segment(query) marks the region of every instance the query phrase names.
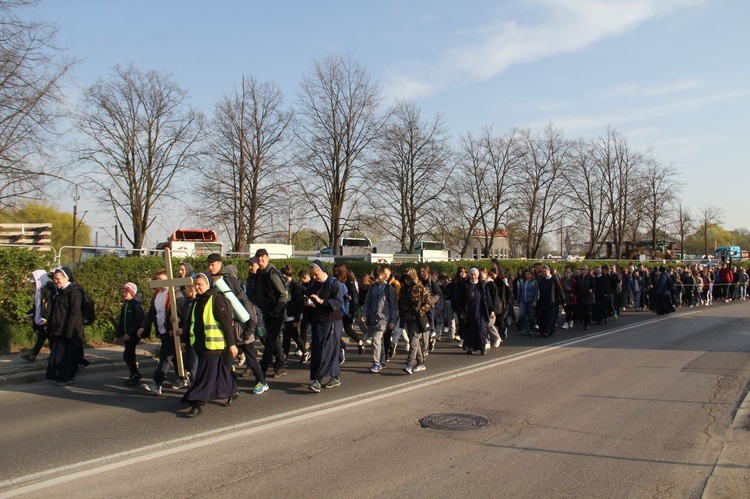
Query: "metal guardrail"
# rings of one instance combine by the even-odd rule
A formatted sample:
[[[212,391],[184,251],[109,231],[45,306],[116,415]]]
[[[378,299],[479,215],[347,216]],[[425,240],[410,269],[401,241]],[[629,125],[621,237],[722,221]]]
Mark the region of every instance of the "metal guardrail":
[[[13,244],[1,243],[0,247],[12,247],[51,252],[54,256],[54,261],[55,265],[70,265],[80,263],[89,258],[101,256],[112,255],[120,257],[133,256],[149,256],[162,255],[165,251],[152,249],[130,249],[108,246],[62,246],[59,250],[50,245],[37,245]]]
[[[139,249],[131,249],[109,246],[62,246],[58,252],[57,256],[57,260],[60,265],[65,264],[74,264],[81,263],[90,258],[102,256],[115,256],[119,257],[136,256],[140,257],[161,255],[165,252],[161,250],[143,248]]]

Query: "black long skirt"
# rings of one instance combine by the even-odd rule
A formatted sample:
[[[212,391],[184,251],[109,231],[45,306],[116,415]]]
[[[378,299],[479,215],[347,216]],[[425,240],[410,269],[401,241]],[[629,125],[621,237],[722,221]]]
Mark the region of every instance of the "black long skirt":
[[[50,346],[51,352],[48,361],[46,375],[46,379],[58,381],[68,381],[75,378],[82,358],[81,355],[82,349],[80,340],[76,339],[70,339],[58,336],[54,336],[50,338]]]
[[[198,367],[191,386],[182,398],[182,403],[189,405],[203,405],[207,402],[218,399],[227,399],[238,392],[238,387],[222,355],[202,355],[198,354]]]
[[[342,321],[335,321],[327,323],[312,323],[311,345],[310,376],[311,381],[317,380],[321,380],[325,377],[340,377],[339,352],[343,326]]]

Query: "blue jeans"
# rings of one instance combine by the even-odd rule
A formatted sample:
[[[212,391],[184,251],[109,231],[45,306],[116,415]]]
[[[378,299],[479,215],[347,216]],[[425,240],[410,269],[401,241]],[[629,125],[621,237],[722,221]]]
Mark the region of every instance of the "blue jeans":
[[[536,307],[532,306],[532,304],[527,302],[519,302],[519,326],[523,329],[531,330],[535,327],[536,311]],[[528,321],[526,320],[528,315]]]

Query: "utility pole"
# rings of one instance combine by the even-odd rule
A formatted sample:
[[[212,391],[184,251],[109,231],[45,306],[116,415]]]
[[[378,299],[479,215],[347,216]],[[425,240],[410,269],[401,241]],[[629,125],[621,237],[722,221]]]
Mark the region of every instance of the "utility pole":
[[[80,197],[78,193],[78,186],[75,187],[75,192],[73,200],[74,200],[73,218],[72,235],[72,246],[76,246],[77,222],[77,211],[78,209],[77,204]]]
[[[84,217],[87,212],[86,210],[82,216],[80,221],[77,220],[78,210],[77,202],[81,199],[78,192],[78,186],[76,185],[75,189],[74,200],[72,236],[73,256],[73,261],[76,262],[78,258],[77,254],[77,250],[74,248],[77,244],[77,232],[79,228],[82,223]]]
[[[288,235],[288,245],[292,245],[293,228],[292,211],[292,207],[293,206],[289,205],[289,214]]]

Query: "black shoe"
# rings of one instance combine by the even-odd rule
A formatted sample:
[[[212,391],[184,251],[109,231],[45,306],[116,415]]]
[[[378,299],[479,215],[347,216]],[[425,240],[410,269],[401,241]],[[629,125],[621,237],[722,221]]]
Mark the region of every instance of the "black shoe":
[[[142,376],[138,373],[134,373],[136,374],[131,374],[131,375],[124,383],[125,386],[135,386],[139,383],[142,378]]]
[[[311,356],[310,352],[308,351],[302,354],[300,361],[301,364],[304,364],[310,360]]]
[[[358,354],[361,355],[364,353],[365,349],[365,345],[364,343],[360,341],[358,344]]]
[[[435,348],[436,344],[436,339],[435,337],[431,337],[429,340],[428,348],[428,352],[433,352]]]
[[[548,336],[550,335],[546,332],[542,331],[540,331],[541,336],[545,337],[546,338],[550,337]]]
[[[230,397],[229,397],[224,405],[225,407],[229,407],[240,395],[240,392],[238,392],[236,393]]]
[[[202,413],[202,409],[200,406],[194,405],[186,414],[187,419],[188,418],[193,418],[201,414]]]
[[[284,367],[277,369],[274,373],[272,377],[275,378],[279,378],[283,376],[287,375],[287,371]]]
[[[392,343],[389,349],[388,356],[389,359],[395,356],[396,351],[397,347],[397,344],[393,343]]]
[[[32,363],[35,362],[36,358],[36,355],[29,353],[21,356],[22,359]]]

